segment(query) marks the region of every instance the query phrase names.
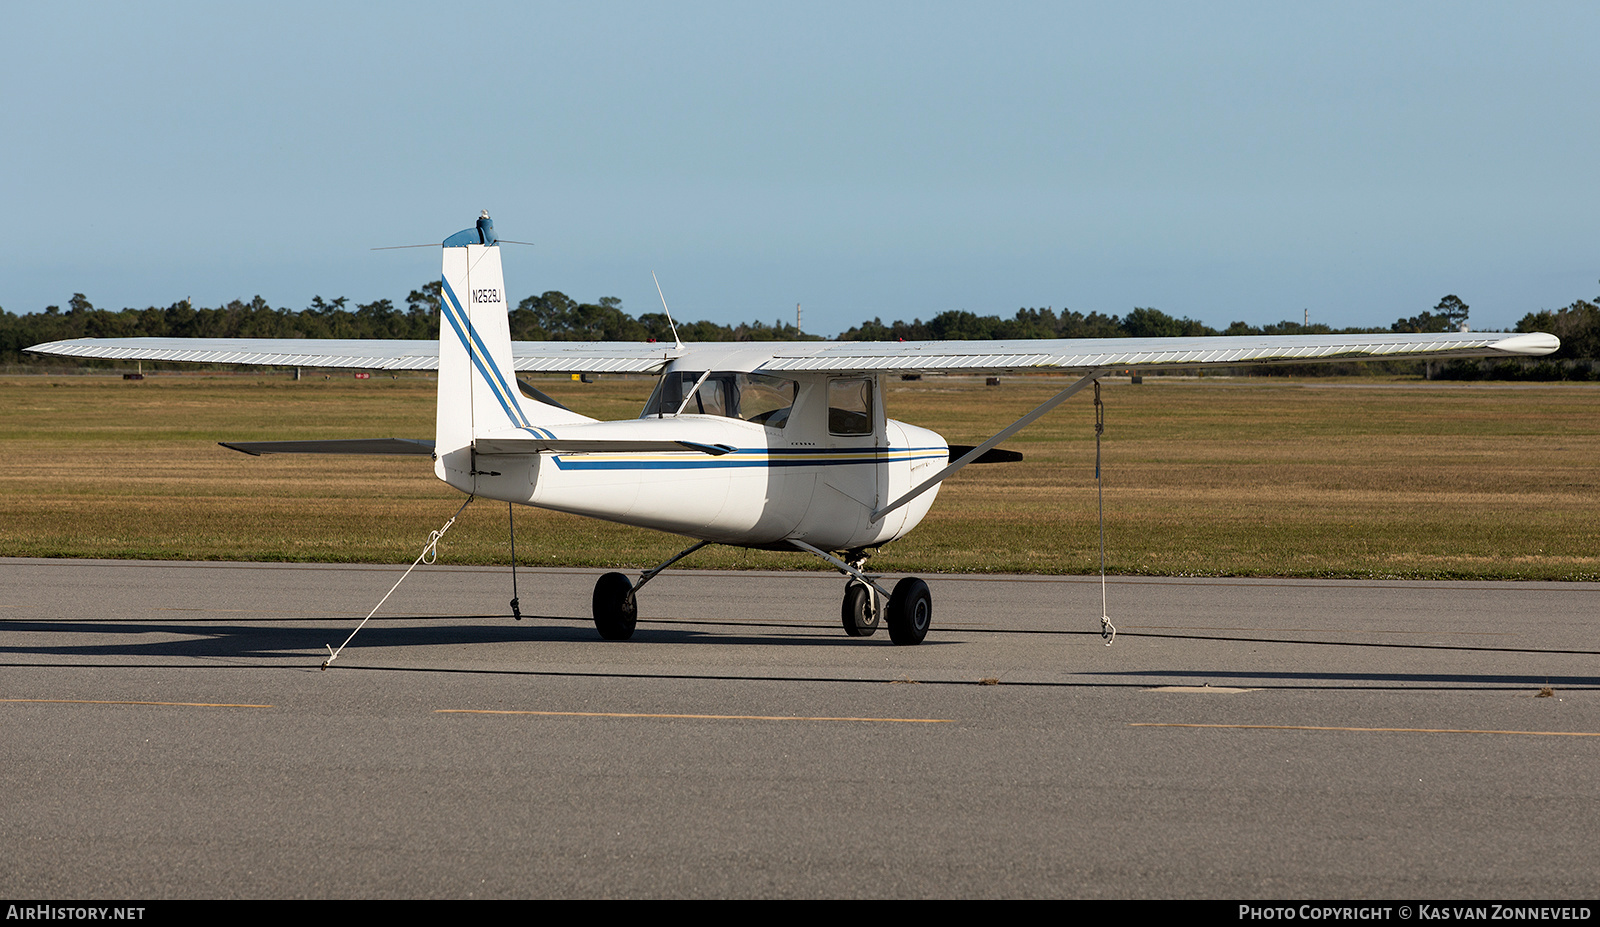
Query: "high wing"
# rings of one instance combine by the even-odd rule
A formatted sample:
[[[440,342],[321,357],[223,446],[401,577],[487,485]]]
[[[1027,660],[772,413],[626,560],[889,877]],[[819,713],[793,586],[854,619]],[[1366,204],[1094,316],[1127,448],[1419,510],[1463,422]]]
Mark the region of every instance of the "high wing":
[[[1192,337],[986,341],[694,343],[680,347],[654,343],[578,342],[512,342],[513,367],[518,372],[577,373],[658,373],[673,359],[710,355],[763,353],[765,358],[745,369],[765,371],[812,371],[842,373],[1013,373],[1047,369],[1166,368],[1324,362],[1379,359],[1542,356],[1558,349],[1560,340],[1545,333],[1458,333]],[[121,338],[60,340],[27,348],[32,353],[79,358],[387,370],[437,370],[439,342],[383,340]]]
[[[1142,368],[1328,362],[1357,359],[1537,356],[1557,350],[1560,340],[1544,333],[1516,334],[1459,332],[1431,334],[1386,334],[1033,340],[900,342],[837,342],[774,346],[773,358],[761,366],[767,371],[1012,373],[1041,369],[1087,370],[1132,367]]]
[[[198,338],[87,338],[45,343],[28,348],[28,352],[65,357],[171,362],[391,370],[438,370],[439,346],[438,340]],[[513,367],[520,372],[624,373],[654,373],[682,352],[671,346],[646,343],[549,342],[513,342]]]
[[[77,339],[40,344],[27,349],[31,353],[80,358],[219,364],[345,368],[376,370],[436,370],[438,365],[438,341],[358,339],[141,338]]]

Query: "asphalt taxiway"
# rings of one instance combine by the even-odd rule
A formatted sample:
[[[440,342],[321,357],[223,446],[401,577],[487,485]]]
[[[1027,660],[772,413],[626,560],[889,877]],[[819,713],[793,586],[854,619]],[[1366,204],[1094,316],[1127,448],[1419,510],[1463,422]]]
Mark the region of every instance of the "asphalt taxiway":
[[[1114,578],[1105,589],[1117,642],[1102,643],[1098,578],[933,576],[934,630],[918,648],[847,637],[837,625],[842,579],[832,574],[677,572],[658,577],[641,594],[639,631],[631,642],[601,642],[586,616],[596,569],[521,570],[522,621],[511,620],[506,568],[420,567],[326,672],[319,667],[400,575],[403,567],[0,559],[0,706],[7,734],[0,772],[0,892],[22,898],[601,897],[1559,898],[1592,896],[1600,825],[1600,679],[1596,584]]]

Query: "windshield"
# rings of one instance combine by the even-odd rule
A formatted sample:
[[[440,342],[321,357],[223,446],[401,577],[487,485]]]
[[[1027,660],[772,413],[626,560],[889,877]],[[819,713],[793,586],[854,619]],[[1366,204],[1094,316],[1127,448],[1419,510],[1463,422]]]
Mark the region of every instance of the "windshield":
[[[679,413],[713,415],[737,418],[774,428],[784,428],[797,394],[797,383],[793,380],[742,372],[676,371],[663,376],[640,417],[666,416]]]

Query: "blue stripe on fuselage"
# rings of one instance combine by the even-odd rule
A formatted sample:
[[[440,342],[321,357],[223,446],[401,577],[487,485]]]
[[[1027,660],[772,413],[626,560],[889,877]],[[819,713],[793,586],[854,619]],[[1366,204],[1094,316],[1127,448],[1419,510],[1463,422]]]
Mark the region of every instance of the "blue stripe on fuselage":
[[[743,450],[721,456],[686,456],[663,459],[640,459],[607,454],[555,455],[551,457],[559,470],[652,470],[675,469],[748,469],[755,468],[847,466],[948,458],[947,448],[914,448],[906,449],[872,448],[842,454],[838,449],[801,449]],[[832,455],[831,460],[821,455]]]

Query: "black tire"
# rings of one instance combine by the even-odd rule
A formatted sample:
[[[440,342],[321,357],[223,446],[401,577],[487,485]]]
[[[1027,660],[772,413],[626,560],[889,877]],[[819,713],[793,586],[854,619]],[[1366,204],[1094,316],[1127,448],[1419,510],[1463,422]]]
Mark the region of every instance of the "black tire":
[[[842,624],[846,633],[853,637],[868,637],[873,635],[878,628],[879,622],[878,614],[872,603],[872,596],[869,588],[858,581],[852,580],[846,584],[841,613]]]
[[[637,617],[637,607],[632,584],[626,575],[612,571],[599,578],[593,592],[592,607],[594,620],[601,637],[607,640],[629,640],[635,631]]]
[[[931,624],[931,594],[926,583],[915,577],[906,577],[897,583],[888,604],[887,624],[892,641],[898,645],[914,645],[923,642]]]

